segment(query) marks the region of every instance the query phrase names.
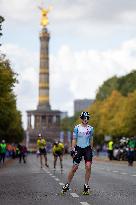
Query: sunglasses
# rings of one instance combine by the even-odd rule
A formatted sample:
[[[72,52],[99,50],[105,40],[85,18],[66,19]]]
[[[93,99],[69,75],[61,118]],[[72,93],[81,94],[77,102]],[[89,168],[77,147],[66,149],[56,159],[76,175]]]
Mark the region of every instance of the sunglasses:
[[[83,120],[89,120],[89,117],[83,117]]]

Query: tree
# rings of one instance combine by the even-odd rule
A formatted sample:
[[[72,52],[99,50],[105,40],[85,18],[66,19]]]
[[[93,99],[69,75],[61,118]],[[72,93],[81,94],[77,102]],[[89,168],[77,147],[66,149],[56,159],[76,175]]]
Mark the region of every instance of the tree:
[[[23,138],[23,131],[21,117],[21,113],[17,110],[16,103],[16,97],[14,94],[13,90],[15,86],[15,83],[17,83],[17,74],[13,72],[9,62],[4,55],[1,55],[0,58],[0,139],[4,139],[8,142],[18,142],[22,140]]]
[[[1,15],[0,18],[0,37],[3,35],[1,31],[2,31],[2,23],[4,20],[4,19]],[[1,42],[0,45],[1,47]]]
[[[127,96],[129,93],[134,91],[135,89],[136,91],[136,71],[134,71],[130,72],[130,73],[126,75],[121,77],[117,77],[115,76],[105,81],[102,85],[103,86],[100,86],[96,95],[96,100],[103,100],[107,98],[107,97],[111,95],[112,91],[115,90],[119,91],[123,96]]]
[[[101,142],[104,140],[104,136],[109,135],[115,138],[118,137],[123,136],[127,136],[128,132],[128,129],[125,122],[126,122],[126,115],[128,115],[128,113],[126,113],[127,107],[127,97],[122,96],[118,91],[113,91],[111,95],[105,99],[106,100],[100,101],[96,100],[94,103],[88,110],[92,116],[89,123],[93,126],[94,126],[94,133],[96,141],[100,143]]]
[[[65,132],[69,130],[70,131],[72,132],[74,127],[76,124],[76,122],[79,117],[80,113],[77,112],[74,116],[70,117],[67,117],[62,120],[61,121],[61,130],[65,131]]]
[[[118,90],[118,78],[115,76],[113,76],[113,77],[105,81],[101,87],[100,86],[96,95],[96,100],[103,100],[107,98],[109,96],[110,96],[113,90]]]
[[[135,89],[136,91],[136,71],[133,71],[128,74],[119,78],[118,83],[118,89],[121,93],[122,95],[126,96],[130,93],[132,93]]]
[[[95,101],[88,109],[87,111],[89,112],[91,117],[90,116],[89,124],[93,126],[94,128],[94,143],[97,144],[101,144],[104,138],[103,129],[101,128],[103,128],[100,123],[102,122],[101,120],[101,116],[102,116],[100,111],[102,106],[102,102],[100,101]]]
[[[127,135],[130,136],[136,136],[136,91],[132,92],[134,93],[129,93],[128,97],[127,98],[125,113],[125,118],[124,120],[125,126],[127,130]]]

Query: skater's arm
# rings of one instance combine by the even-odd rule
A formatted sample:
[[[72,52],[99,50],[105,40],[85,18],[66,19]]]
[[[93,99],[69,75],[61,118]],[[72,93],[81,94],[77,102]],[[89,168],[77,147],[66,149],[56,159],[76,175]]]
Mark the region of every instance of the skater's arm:
[[[77,143],[78,133],[78,126],[75,126],[73,133],[72,145],[71,148],[74,149]]]
[[[75,148],[77,141],[78,140],[74,139],[72,141],[72,146],[71,146],[73,150]]]
[[[90,145],[93,151],[93,138],[94,130],[92,126],[91,134]]]
[[[75,152],[76,143],[76,139],[73,139],[72,142],[71,146],[71,150],[70,152],[72,159],[75,155],[76,151]]]
[[[90,141],[90,145],[93,150],[93,135]]]

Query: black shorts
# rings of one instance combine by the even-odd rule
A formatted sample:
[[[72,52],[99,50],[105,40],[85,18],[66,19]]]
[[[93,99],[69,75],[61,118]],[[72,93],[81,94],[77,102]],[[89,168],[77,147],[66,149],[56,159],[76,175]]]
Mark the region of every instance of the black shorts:
[[[63,154],[62,152],[58,151],[57,150],[54,154],[54,156],[59,157]]]
[[[93,158],[92,153],[92,151],[91,146],[90,146],[83,148],[76,146],[75,149],[76,153],[77,152],[73,159],[73,163],[75,164],[79,164],[81,162],[82,158],[82,156],[84,156],[85,164],[87,161],[92,162],[92,156]]]
[[[47,153],[46,154],[46,149],[45,148],[41,149],[42,148],[39,149],[40,155],[46,155]]]

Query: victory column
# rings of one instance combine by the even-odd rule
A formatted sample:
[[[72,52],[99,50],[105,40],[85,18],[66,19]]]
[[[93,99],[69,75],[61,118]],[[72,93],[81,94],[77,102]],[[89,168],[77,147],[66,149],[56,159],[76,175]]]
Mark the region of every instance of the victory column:
[[[48,19],[47,15],[50,9],[42,8],[40,6],[41,14],[41,23],[42,29],[39,36],[40,40],[40,58],[39,79],[39,88],[38,105],[36,110],[31,110],[27,111],[27,140],[28,149],[34,149],[36,144],[36,140],[39,133],[40,133],[45,137],[47,141],[53,142],[55,139],[59,138],[60,130],[60,113],[62,113],[58,110],[51,110],[50,102],[49,98],[50,94],[49,83],[49,45],[50,35],[47,28],[48,23]],[[32,116],[34,119],[34,124],[32,127]]]

